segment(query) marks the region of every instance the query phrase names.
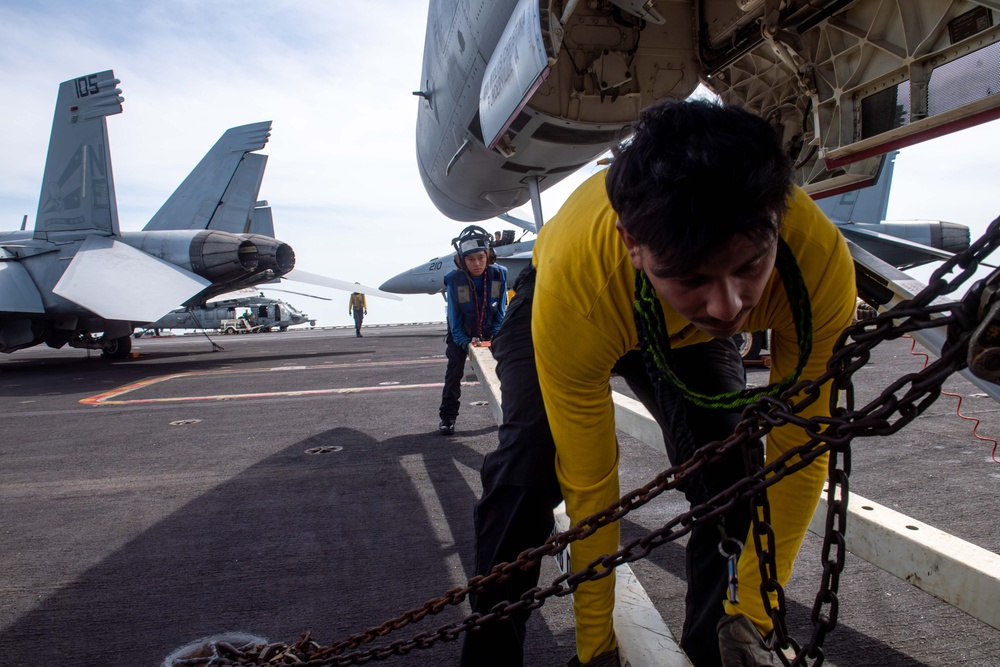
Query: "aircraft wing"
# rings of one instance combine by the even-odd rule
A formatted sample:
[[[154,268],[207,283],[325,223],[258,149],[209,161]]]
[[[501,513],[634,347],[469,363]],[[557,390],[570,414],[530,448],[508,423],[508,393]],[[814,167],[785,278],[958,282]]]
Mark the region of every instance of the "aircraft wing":
[[[211,281],[134,248],[111,237],[91,236],[84,241],[52,291],[106,319],[139,322],[155,321],[210,285]]]
[[[346,281],[331,278],[295,269],[282,276],[282,280],[292,281],[351,292],[361,292],[366,295],[398,301],[402,300],[400,296],[384,291],[380,289]]]
[[[887,234],[847,224],[837,226],[845,237],[884,262],[902,270],[919,266],[935,261],[942,261],[950,258],[953,254],[940,249]]]
[[[144,231],[184,229],[213,229],[235,233],[245,233],[254,209],[266,164],[266,156],[252,153],[263,148],[270,134],[271,121],[265,121],[228,129],[144,227]]]

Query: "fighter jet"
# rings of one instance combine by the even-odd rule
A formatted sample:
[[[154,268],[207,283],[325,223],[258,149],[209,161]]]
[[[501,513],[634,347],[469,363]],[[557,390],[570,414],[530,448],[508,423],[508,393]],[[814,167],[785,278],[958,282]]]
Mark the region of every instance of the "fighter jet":
[[[788,152],[795,160],[797,182],[818,198],[873,184],[884,152],[1000,117],[996,62],[1000,59],[1000,26],[995,19],[996,1],[930,0],[893,4],[878,0],[598,0],[594,2],[519,0],[471,3],[431,0],[426,31],[416,136],[419,169],[429,197],[445,216],[463,222],[486,220],[531,201],[535,224],[542,224],[540,193],[605,152],[626,130],[642,108],[664,97],[687,98],[701,83],[728,103],[736,103],[769,120],[781,133]]]
[[[444,276],[456,268],[455,252],[434,258],[395,276],[382,283],[379,288],[386,292],[401,294],[432,294],[444,292]],[[506,268],[512,284],[514,279],[530,262],[534,239],[530,239],[508,245],[494,247],[498,263]]]
[[[64,81],[59,88],[34,230],[0,232],[0,351],[9,352],[39,344],[97,349],[110,358],[127,358],[131,349],[131,333],[137,324],[152,322],[178,306],[197,306],[216,295],[284,277],[340,289],[357,289],[354,284],[300,272],[290,274],[296,262],[292,248],[274,238],[270,207],[257,199],[267,156],[254,153],[264,147],[270,132],[270,120],[228,130],[140,232],[120,231],[106,118],[122,111],[121,83],[110,69]],[[368,294],[396,299],[373,288],[365,288]]]

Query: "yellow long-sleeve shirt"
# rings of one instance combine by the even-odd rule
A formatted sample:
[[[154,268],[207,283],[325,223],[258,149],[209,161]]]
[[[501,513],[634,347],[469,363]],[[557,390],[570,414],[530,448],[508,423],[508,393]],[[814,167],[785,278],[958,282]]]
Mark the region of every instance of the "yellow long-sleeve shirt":
[[[617,469],[619,456],[610,383],[610,369],[624,354],[640,347],[633,316],[634,269],[615,227],[617,217],[608,200],[602,171],[586,181],[540,231],[532,257],[537,270],[531,328],[539,379],[556,447],[556,469],[570,520],[574,523],[614,502],[620,495]],[[795,188],[780,234],[796,257],[811,299],[815,343],[801,379],[821,376],[838,335],[851,323],[857,302],[852,260],[841,234],[803,190]],[[780,583],[787,581],[826,476],[825,456],[806,468],[780,481],[768,491]],[[771,381],[786,377],[797,366],[798,346],[793,317],[782,282],[775,269],[744,327],[748,331],[771,330]],[[613,626],[614,578],[582,584],[574,596],[578,655],[583,662],[615,646]],[[772,627],[760,597],[760,574],[751,538],[739,562],[740,603],[737,608],[726,602],[727,612],[747,615],[765,634]],[[596,557],[618,550],[619,528],[617,523],[572,546],[572,569],[582,570]],[[710,337],[661,302],[672,348],[709,341]],[[766,456],[768,460],[808,440],[800,428],[787,426],[774,430],[767,439]],[[829,384],[821,396],[802,415],[829,414]]]
[[[367,309],[366,300],[366,296],[362,293],[354,292],[349,298],[349,311],[351,310],[360,309],[365,310]]]

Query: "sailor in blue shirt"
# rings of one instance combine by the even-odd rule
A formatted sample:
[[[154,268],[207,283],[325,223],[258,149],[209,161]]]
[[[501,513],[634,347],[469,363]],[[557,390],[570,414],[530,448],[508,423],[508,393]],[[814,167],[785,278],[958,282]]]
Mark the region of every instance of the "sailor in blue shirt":
[[[491,340],[499,329],[505,315],[507,303],[507,270],[496,264],[496,257],[492,247],[490,234],[480,227],[470,225],[452,242],[456,250],[455,261],[458,268],[447,274],[444,279],[448,308],[448,327],[446,356],[448,361],[439,415],[440,419],[439,431],[440,435],[453,435],[460,405],[461,386],[469,345],[476,346]]]

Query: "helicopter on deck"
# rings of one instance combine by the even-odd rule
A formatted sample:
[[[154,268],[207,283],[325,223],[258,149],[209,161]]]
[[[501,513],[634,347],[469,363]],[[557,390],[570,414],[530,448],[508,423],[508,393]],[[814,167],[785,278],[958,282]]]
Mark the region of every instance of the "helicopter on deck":
[[[145,330],[180,329],[210,329],[225,330],[225,321],[243,320],[248,325],[248,329],[257,332],[268,332],[275,329],[284,332],[291,326],[303,324],[316,325],[316,321],[286,302],[266,297],[261,293],[257,296],[211,301],[204,306],[175,309],[157,321],[145,326]]]

